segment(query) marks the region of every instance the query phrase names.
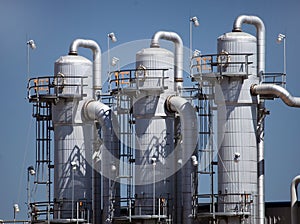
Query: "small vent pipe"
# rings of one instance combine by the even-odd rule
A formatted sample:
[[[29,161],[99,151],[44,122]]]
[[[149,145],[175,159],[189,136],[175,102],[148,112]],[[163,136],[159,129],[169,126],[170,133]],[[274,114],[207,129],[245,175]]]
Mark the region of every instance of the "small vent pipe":
[[[275,84],[260,84],[258,85],[252,85],[251,88],[251,93],[254,95],[274,95],[282,99],[283,102],[287,105],[291,107],[300,107],[300,97],[294,97],[284,88]]]
[[[150,47],[153,48],[157,47],[158,48],[160,47],[159,42],[160,39],[163,39],[171,41],[175,44],[175,48],[174,67],[174,71],[175,75],[174,79],[175,83],[175,90],[179,92],[182,87],[183,77],[183,43],[181,38],[178,34],[174,32],[163,31],[159,31],[154,34],[152,38]]]
[[[102,89],[101,72],[101,50],[99,46],[96,42],[92,40],[80,39],[75,39],[71,44],[69,48],[69,55],[78,55],[78,49],[79,47],[88,48],[92,50],[93,52],[93,93],[94,97],[100,95]]]
[[[191,104],[185,99],[181,97],[177,96],[169,96],[166,100],[166,106],[168,111],[172,112],[176,112],[179,114],[181,126],[182,138],[181,145],[183,157],[192,156],[196,147],[197,141],[198,126],[197,125],[197,118],[195,110]],[[184,166],[182,173],[182,207],[183,213],[182,211],[183,216],[182,223],[188,224],[191,223],[191,218],[188,217],[191,215],[192,209],[192,194],[191,175],[194,170],[193,165],[191,159],[185,158],[187,162]]]
[[[297,209],[298,211],[297,200],[298,200],[297,197],[298,196],[297,189],[298,185],[300,182],[300,175],[298,175],[292,180],[291,185],[291,217],[291,224],[298,224],[298,214]]]

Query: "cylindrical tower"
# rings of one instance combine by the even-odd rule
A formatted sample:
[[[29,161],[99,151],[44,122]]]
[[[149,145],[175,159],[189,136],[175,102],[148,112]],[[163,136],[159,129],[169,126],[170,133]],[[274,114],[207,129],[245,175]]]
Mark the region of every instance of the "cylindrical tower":
[[[219,71],[222,77],[219,82],[220,86],[216,86],[216,101],[218,108],[218,145],[219,149],[218,174],[218,190],[219,194],[218,201],[218,211],[226,214],[227,218],[222,221],[226,223],[238,223],[243,220],[247,223],[255,223],[255,219],[257,215],[257,139],[256,135],[257,121],[257,107],[258,103],[257,98],[250,94],[250,89],[251,85],[259,82],[259,78],[256,72],[256,38],[249,34],[242,32],[231,32],[223,35],[218,38],[218,60]]]
[[[136,166],[135,193],[136,199],[135,208],[135,215],[157,215],[159,202],[166,201],[170,202],[169,198],[173,193],[174,186],[168,174],[171,170],[172,165],[167,158],[174,148],[174,116],[166,114],[164,105],[167,97],[175,94],[174,89],[174,57],[172,52],[162,48],[146,48],[136,53],[136,66],[138,70],[136,77],[136,81],[139,89],[144,91],[140,91],[135,100],[133,108],[133,113],[135,118],[136,132]]]
[[[56,93],[60,99],[52,106],[52,116],[54,131],[54,161],[55,165],[54,172],[54,200],[55,204],[54,219],[85,219],[93,217],[91,213],[92,199],[92,154],[94,130],[94,123],[83,122],[81,112],[85,97],[89,98],[93,98],[92,81],[92,62],[81,56],[70,55],[60,57],[55,63],[55,67],[54,71],[55,77]],[[86,212],[80,213],[78,218],[79,205]]]

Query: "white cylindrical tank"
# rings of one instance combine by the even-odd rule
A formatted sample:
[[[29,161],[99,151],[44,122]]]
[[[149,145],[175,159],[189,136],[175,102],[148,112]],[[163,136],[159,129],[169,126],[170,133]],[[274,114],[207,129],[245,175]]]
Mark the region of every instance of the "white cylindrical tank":
[[[167,96],[175,94],[174,89],[174,57],[172,52],[162,48],[146,48],[136,53],[136,67],[141,71],[137,74],[139,82],[137,84],[141,90],[134,101],[133,112],[135,118],[136,138],[136,142],[135,163],[136,167],[135,176],[136,174],[135,182],[136,186],[135,191],[136,196],[135,215],[147,215],[158,214],[158,202],[159,198],[164,198],[165,202],[172,194],[173,187],[168,174],[171,171],[170,166],[174,165],[169,163],[168,156],[174,148],[174,116],[166,114],[164,106]],[[151,71],[151,69],[169,69],[163,73],[162,70]],[[163,81],[163,74],[165,78]]]
[[[218,38],[218,54],[226,58],[219,58],[218,62],[222,63],[218,70],[223,73],[218,87],[216,85],[216,101],[218,108],[218,145],[219,149],[218,174],[218,190],[219,194],[218,203],[218,211],[228,213],[228,218],[226,223],[240,223],[240,218],[248,212],[250,212],[250,216],[245,223],[255,223],[255,219],[257,215],[257,138],[256,134],[257,122],[257,97],[250,95],[250,85],[260,82],[256,72],[256,38],[249,34],[241,32],[231,32],[223,35]],[[254,54],[248,58],[248,74],[246,74],[247,68],[245,54]],[[238,55],[229,55],[231,54],[240,54]]]
[[[55,63],[55,67],[54,71],[57,78],[56,85],[60,84],[57,90],[60,97],[58,102],[52,106],[52,118],[54,130],[54,199],[55,203],[54,218],[59,219],[65,219],[76,218],[76,202],[81,201],[87,205],[87,211],[91,212],[92,196],[92,153],[94,130],[93,123],[82,122],[81,111],[85,97],[92,98],[92,63],[86,58],[79,56],[61,56]],[[87,218],[87,215],[92,216],[91,214],[85,214],[86,217],[79,218]]]

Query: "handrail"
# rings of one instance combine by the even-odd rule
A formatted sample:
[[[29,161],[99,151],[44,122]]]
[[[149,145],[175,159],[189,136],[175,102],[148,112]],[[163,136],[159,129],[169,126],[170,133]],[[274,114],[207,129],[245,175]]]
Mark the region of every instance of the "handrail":
[[[221,53],[219,54],[208,54],[196,56],[195,55],[192,59],[191,72],[192,70],[191,75],[206,75],[204,74],[209,73],[215,72],[220,73],[221,76],[222,74],[222,68],[225,67],[232,65],[245,65],[245,74],[248,74],[248,66],[254,62],[249,61],[249,57],[253,55],[252,53]],[[229,60],[235,56],[244,56],[244,60],[238,61],[234,60],[234,61]],[[197,61],[194,64],[193,61]],[[196,69],[196,72],[193,71]]]
[[[84,96],[83,87],[88,86],[82,81],[88,76],[61,76],[55,75],[57,76],[44,76],[31,78],[28,80],[27,89],[27,98],[30,100],[41,100],[40,97],[52,97],[57,99],[60,97],[66,97],[67,95],[72,98],[72,94],[65,94],[63,93],[63,89],[65,89],[75,87],[79,87],[79,90],[77,94],[78,95],[82,97]]]
[[[149,81],[158,81],[157,87],[152,85],[148,87],[164,89],[166,88],[165,84],[165,80],[169,78],[165,74],[165,72],[170,69],[142,69],[136,68],[138,69],[133,69],[119,70],[110,72],[109,77],[109,87],[110,91],[118,90],[122,88],[126,88],[129,87],[134,89],[139,90],[141,86],[141,84],[147,83]],[[157,75],[153,76],[152,74],[148,74],[156,71],[159,72],[160,70],[161,74],[162,75]]]

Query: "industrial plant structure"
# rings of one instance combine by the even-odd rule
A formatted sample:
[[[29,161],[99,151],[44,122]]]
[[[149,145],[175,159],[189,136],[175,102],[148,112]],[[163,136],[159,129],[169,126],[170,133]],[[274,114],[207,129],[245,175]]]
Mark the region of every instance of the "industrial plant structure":
[[[102,87],[105,80],[101,80],[101,49],[94,40],[76,39],[71,43],[68,54],[59,58],[54,64],[54,76],[30,78],[28,85],[28,99],[33,105],[33,115],[36,119],[36,165],[27,172],[35,170],[35,184],[47,194],[45,201],[32,201],[29,193],[28,200],[29,223],[154,223],[188,224],[193,223],[242,223],[261,224],[265,223],[264,180],[264,120],[268,112],[264,105],[267,99],[281,98],[288,106],[300,107],[300,99],[292,96],[285,89],[285,74],[277,73],[270,74],[265,71],[265,27],[261,19],[255,16],[241,15],[234,21],[233,30],[218,37],[217,54],[196,54],[188,59],[184,58],[182,41],[179,35],[173,32],[160,31],[154,34],[148,48],[142,49],[136,53],[135,67],[110,71],[106,90]],[[184,76],[183,60],[191,60],[189,77],[193,86],[187,86]],[[92,51],[93,61],[78,55],[78,48],[87,48]],[[244,23],[255,25],[256,36],[243,32],[242,27]],[[210,177],[208,193],[203,191],[200,186],[201,179],[205,176]],[[164,49],[160,43],[162,39],[172,42],[174,46],[174,52]],[[297,208],[292,210],[292,223],[297,223]],[[295,178],[292,189],[296,189],[299,180]],[[296,192],[293,191],[293,206],[297,201]]]

